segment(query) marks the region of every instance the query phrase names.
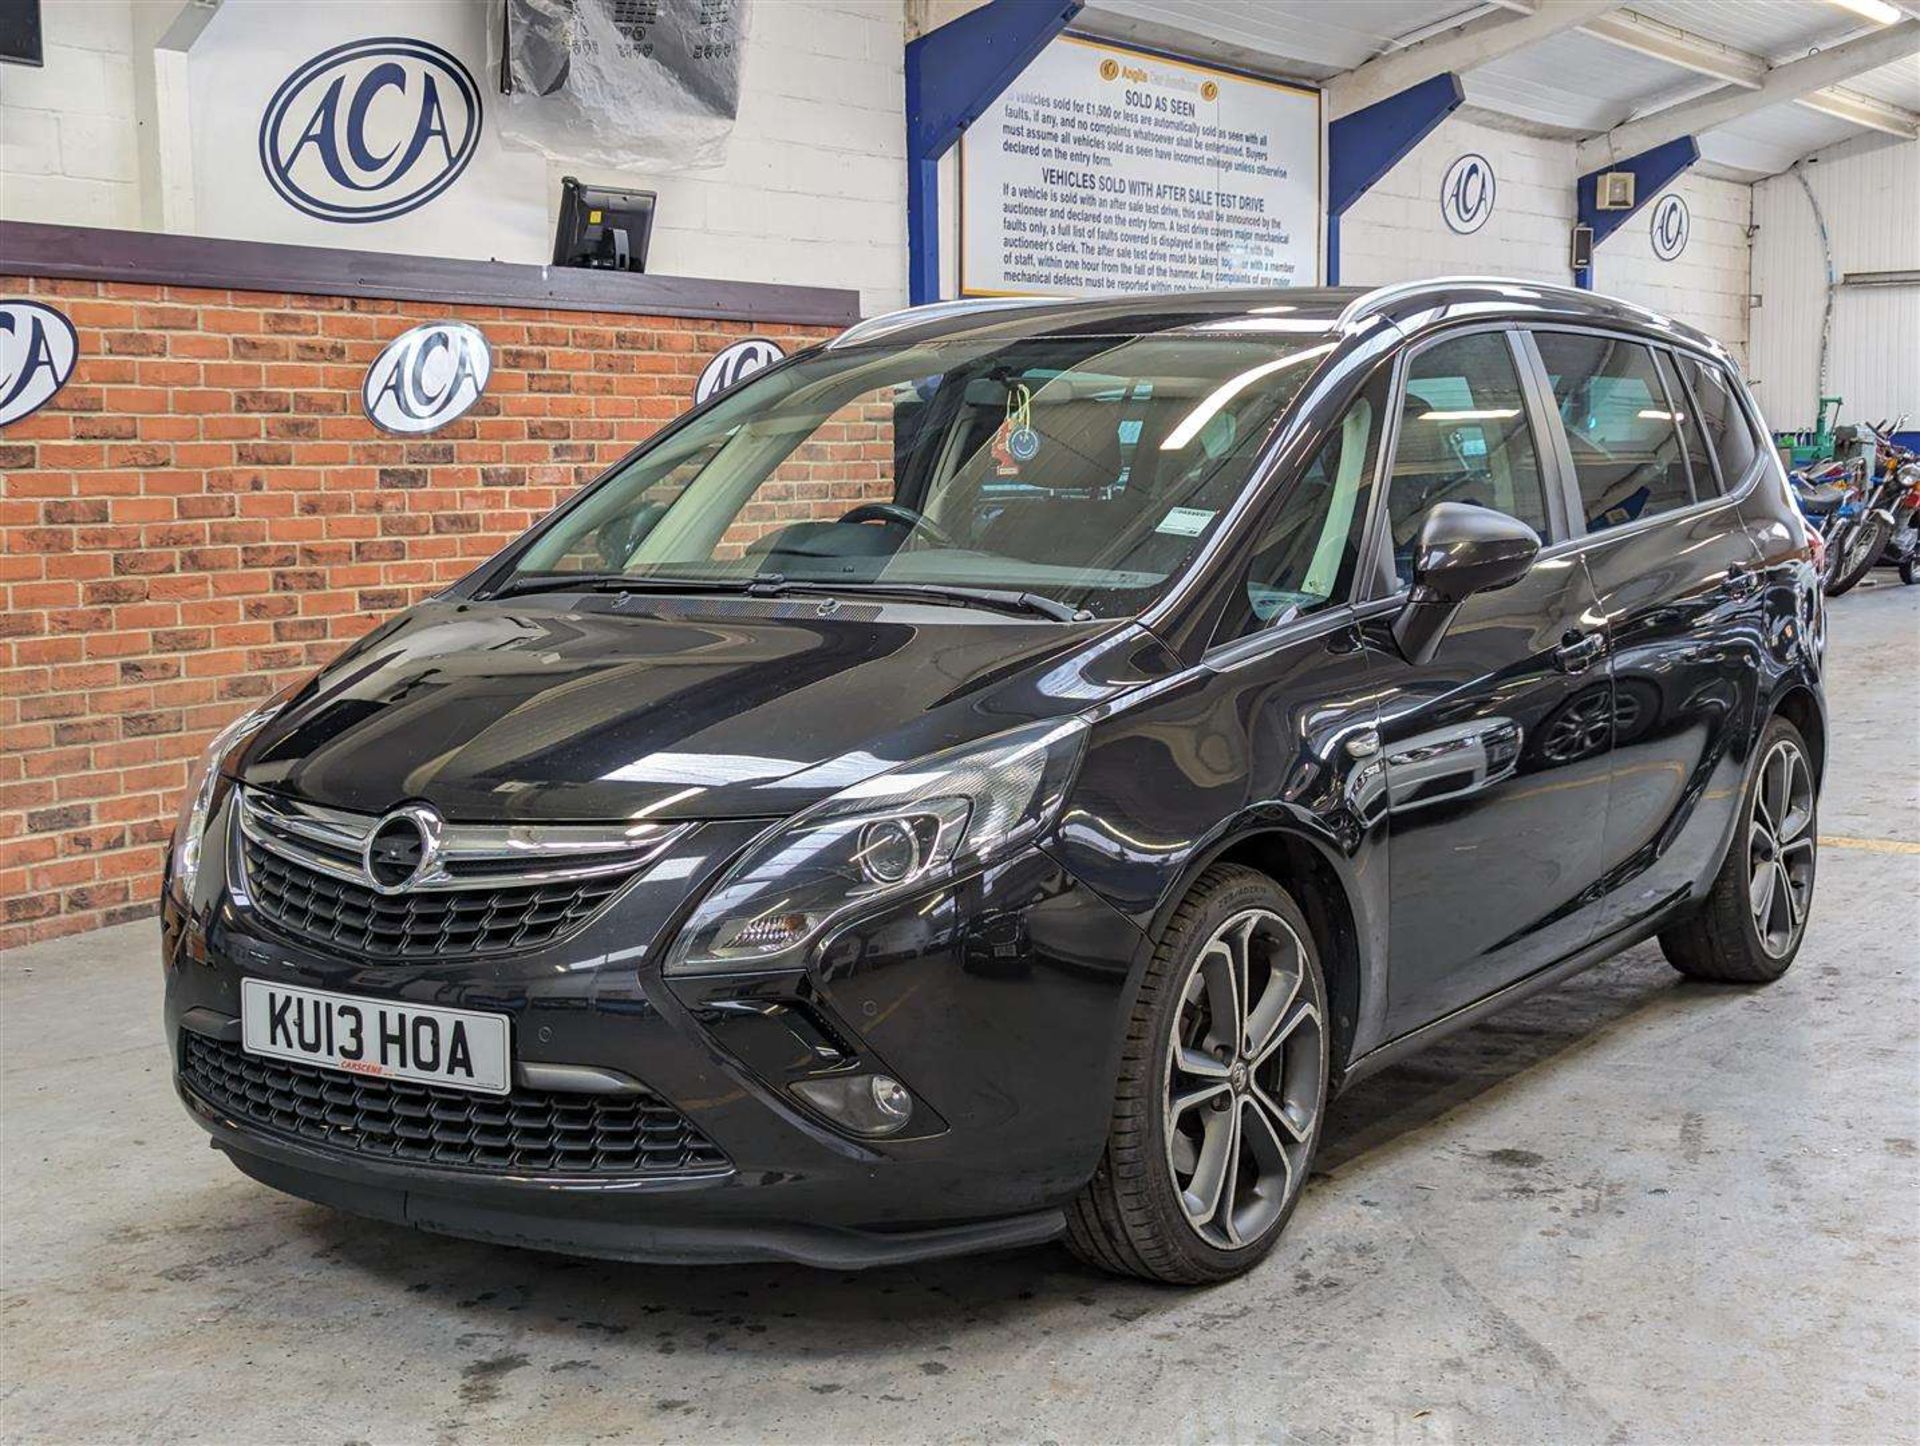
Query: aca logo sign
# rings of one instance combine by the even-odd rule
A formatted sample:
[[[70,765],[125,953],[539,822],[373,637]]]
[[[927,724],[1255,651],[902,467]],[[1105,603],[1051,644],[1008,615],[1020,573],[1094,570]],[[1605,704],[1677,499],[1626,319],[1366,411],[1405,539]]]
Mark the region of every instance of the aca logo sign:
[[[418,40],[391,37],[355,41],[323,52],[295,70],[272,95],[261,123],[258,141],[260,161],[272,188],[294,208],[327,222],[360,223],[391,219],[426,204],[454,183],[473,157],[481,130],[482,108],[478,86],[460,59],[440,47]]]
[[[703,370],[696,385],[694,399],[696,406],[744,380],[754,373],[784,358],[784,350],[773,341],[762,338],[752,338],[727,347],[715,356]]]
[[[1650,222],[1650,238],[1654,253],[1660,260],[1673,261],[1682,254],[1687,244],[1690,230],[1690,212],[1683,198],[1675,193],[1666,193],[1653,206]]]
[[[31,415],[49,400],[71,376],[79,353],[76,331],[66,316],[50,307],[28,300],[0,300],[0,427]]]
[[[410,436],[430,432],[466,413],[481,396],[490,377],[491,351],[483,333],[467,323],[429,323],[411,329],[389,343],[371,365],[363,384],[363,407],[370,420],[387,432]]]
[[[1496,180],[1492,167],[1484,157],[1475,153],[1468,153],[1455,160],[1446,172],[1442,187],[1442,214],[1449,228],[1459,234],[1470,234],[1479,230],[1493,213],[1496,190]]]

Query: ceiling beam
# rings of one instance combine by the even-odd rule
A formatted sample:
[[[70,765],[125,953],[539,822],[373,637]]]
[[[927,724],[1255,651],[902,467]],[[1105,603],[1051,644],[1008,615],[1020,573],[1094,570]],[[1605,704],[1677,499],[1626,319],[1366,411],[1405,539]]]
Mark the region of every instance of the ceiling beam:
[[[1758,89],[1770,68],[1764,56],[1726,46],[1624,9],[1601,17],[1581,27],[1581,33],[1743,89]],[[1871,129],[1911,140],[1920,132],[1920,114],[1841,87],[1829,87],[1798,98],[1798,105]]]
[[[1920,113],[1841,87],[1829,87],[1800,98],[1797,102],[1800,106],[1873,130],[1907,139],[1920,138]]]
[[[1692,33],[1654,21],[1626,9],[1600,17],[1580,27],[1583,33],[1621,47],[1743,89],[1757,89],[1769,68],[1763,57],[1720,45]]]
[[[1588,172],[1686,135],[1707,131],[1769,106],[1797,100],[1875,68],[1920,51],[1920,20],[1911,19],[1769,69],[1753,89],[1732,84],[1581,141],[1576,153],[1577,169]]]
[[[1522,13],[1486,12],[1409,46],[1380,55],[1329,81],[1326,90],[1329,117],[1337,119],[1441,74],[1468,70],[1491,62],[1537,42],[1579,26],[1617,8],[1620,0],[1554,0]]]

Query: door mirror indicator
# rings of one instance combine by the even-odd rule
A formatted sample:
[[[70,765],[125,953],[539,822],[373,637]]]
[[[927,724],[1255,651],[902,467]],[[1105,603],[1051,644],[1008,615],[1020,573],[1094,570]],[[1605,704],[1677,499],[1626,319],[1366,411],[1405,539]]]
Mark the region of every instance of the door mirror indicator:
[[[1540,537],[1528,524],[1495,509],[1454,502],[1441,502],[1426,513],[1415,547],[1412,589],[1392,628],[1396,644],[1408,661],[1420,666],[1430,661],[1459,607],[1472,595],[1513,585],[1525,576],[1541,549]]]

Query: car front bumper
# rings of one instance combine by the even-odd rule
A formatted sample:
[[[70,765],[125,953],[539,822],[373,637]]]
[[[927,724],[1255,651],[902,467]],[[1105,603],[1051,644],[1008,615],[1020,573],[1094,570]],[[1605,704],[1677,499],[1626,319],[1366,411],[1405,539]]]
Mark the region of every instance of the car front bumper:
[[[690,903],[763,824],[731,823],[696,827],[572,936],[533,952],[400,963],[339,957],[272,926],[225,877],[241,870],[226,849],[207,848],[196,909],[165,901],[166,1028],[175,1053],[176,1085],[191,1114],[240,1169],[270,1186],[338,1208],[444,1233],[580,1254],[649,1261],[795,1260],[843,1268],[1031,1243],[1060,1233],[1063,1209],[1091,1174],[1106,1136],[1124,1014],[1147,942],[1137,928],[1035,849],[841,929],[804,972],[663,978],[658,963]],[[186,1034],[217,1040],[238,1059],[240,982],[245,976],[372,998],[505,1014],[510,1019],[517,1088],[545,1085],[592,1094],[607,1079],[657,1095],[725,1158],[682,1173],[480,1168],[371,1153],[319,1119],[289,1128],[239,1094],[206,1090],[181,1069]],[[897,1137],[861,1139],[802,1102],[792,1085],[834,1073],[890,1073],[914,1093],[915,1113]],[[224,804],[208,833],[224,835]]]

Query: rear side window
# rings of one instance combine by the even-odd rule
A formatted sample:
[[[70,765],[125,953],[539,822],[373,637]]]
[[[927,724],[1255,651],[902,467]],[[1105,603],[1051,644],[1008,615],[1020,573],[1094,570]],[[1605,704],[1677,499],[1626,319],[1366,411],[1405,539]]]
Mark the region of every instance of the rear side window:
[[[1731,491],[1741,484],[1759,452],[1750,424],[1733,391],[1731,382],[1721,368],[1683,354],[1678,359],[1678,365],[1692,394],[1708,444],[1719,459],[1721,475],[1727,490]]]
[[[1526,522],[1546,540],[1552,540],[1538,453],[1509,339],[1504,332],[1485,332],[1441,341],[1418,353],[1409,364],[1387,499],[1396,569],[1402,584],[1410,583],[1415,542],[1427,512],[1439,502],[1451,501],[1493,508]]]
[[[1576,473],[1587,531],[1596,532],[1688,506],[1694,499],[1675,415],[1682,410],[1670,400],[1652,349],[1624,338],[1582,333],[1541,332],[1535,338],[1548,374]]]

